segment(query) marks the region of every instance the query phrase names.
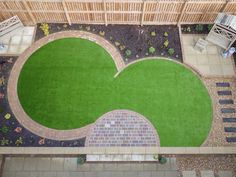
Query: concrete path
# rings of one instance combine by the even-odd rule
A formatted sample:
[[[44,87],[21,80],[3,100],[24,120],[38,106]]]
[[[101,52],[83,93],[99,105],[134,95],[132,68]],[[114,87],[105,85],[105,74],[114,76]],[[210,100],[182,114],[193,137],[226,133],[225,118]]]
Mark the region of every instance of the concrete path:
[[[176,161],[168,159],[167,163],[163,165],[156,163],[94,163],[88,163],[81,165],[77,165],[77,158],[36,158],[11,157],[7,157],[5,163],[4,168],[3,177],[178,177],[179,173],[177,170]]]

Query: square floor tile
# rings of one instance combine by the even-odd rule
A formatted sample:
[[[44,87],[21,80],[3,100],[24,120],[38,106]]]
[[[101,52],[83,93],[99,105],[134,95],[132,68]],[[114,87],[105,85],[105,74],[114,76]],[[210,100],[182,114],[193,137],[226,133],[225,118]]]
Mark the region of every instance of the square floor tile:
[[[54,171],[63,171],[64,169],[64,158],[52,158],[51,161],[51,170]]]
[[[232,172],[233,171],[219,171],[218,173],[219,177],[233,177]]]
[[[193,38],[193,36],[191,35],[187,35],[183,37],[182,40],[184,45],[194,45]]]
[[[234,66],[232,65],[223,65],[222,68],[223,74],[226,75],[235,75],[234,68]]]
[[[196,172],[194,171],[184,171],[182,172],[183,176],[184,177],[196,177]]]
[[[20,45],[19,48],[18,52],[21,53],[22,53],[30,46],[26,45]]]
[[[8,50],[8,53],[12,54],[16,54],[20,52],[18,52],[18,47],[20,46],[16,45],[11,45]]]
[[[214,177],[214,172],[210,170],[205,170],[207,171],[201,171],[201,177]]]
[[[209,53],[208,58],[208,60],[210,65],[213,64],[220,64],[221,63],[219,55],[212,54],[210,55]]]
[[[23,36],[22,39],[22,43],[20,44],[26,45],[30,45],[32,41],[32,36]]]
[[[204,75],[209,75],[210,74],[210,70],[208,65],[198,65],[198,70]]]
[[[21,41],[22,37],[23,36],[13,36],[11,39],[11,43],[9,44],[18,45],[19,45]]]
[[[200,65],[208,65],[209,63],[208,55],[197,55],[197,64]]]
[[[10,37],[8,36],[4,37],[3,36],[0,40],[0,43],[4,44],[8,44],[10,41]]]
[[[218,75],[216,76],[220,75],[223,75],[223,73],[221,65],[210,65],[209,67],[210,71],[210,75]]]
[[[33,36],[34,31],[34,27],[24,27],[23,31],[23,35],[26,35]]]
[[[207,53],[210,54],[219,54],[219,52],[217,46],[207,46]]]
[[[51,162],[51,158],[38,158],[37,170],[40,171],[49,171],[50,170]]]

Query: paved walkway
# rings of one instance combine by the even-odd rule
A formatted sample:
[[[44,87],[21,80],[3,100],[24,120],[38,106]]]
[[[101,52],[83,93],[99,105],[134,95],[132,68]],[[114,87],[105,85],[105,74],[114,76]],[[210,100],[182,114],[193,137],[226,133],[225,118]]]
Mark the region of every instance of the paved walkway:
[[[100,45],[108,51],[111,55],[113,59],[118,71],[122,69],[125,65],[121,56],[119,52],[115,47],[103,38],[97,35],[90,33],[82,31],[66,31],[64,32],[60,32],[52,34],[37,41],[18,58],[13,67],[8,81],[8,86],[7,90],[8,94],[8,100],[11,108],[15,116],[20,123],[26,128],[32,132],[38,135],[49,139],[60,140],[68,140],[81,138],[87,136],[91,125],[86,126],[82,128],[71,130],[66,130],[66,131],[51,129],[43,126],[32,120],[25,112],[22,107],[18,98],[17,91],[17,82],[22,68],[24,64],[30,56],[33,53],[39,48],[51,41],[58,39],[71,37],[87,39],[96,43]]]
[[[157,132],[151,123],[143,116],[135,112],[126,110],[116,110],[107,113],[100,117],[95,123],[92,129],[90,135],[86,139],[86,146],[96,146],[100,147],[119,146],[160,146],[159,135],[158,137]]]
[[[199,38],[204,38],[207,36],[205,35],[188,34],[184,34],[182,36],[182,40],[183,44],[182,46],[184,59],[184,63],[189,65],[200,73],[201,75],[210,77],[213,76],[219,76],[217,77],[226,76],[235,76],[235,69],[234,64],[233,57],[228,58],[226,59],[222,58],[221,53],[223,49],[209,42],[209,43],[206,48],[206,49],[201,52],[194,49],[194,46]]]
[[[177,167],[175,158],[168,159],[167,163],[163,165],[155,162],[153,163],[91,163],[86,163],[82,165],[77,165],[77,158],[30,158],[10,157],[6,159],[4,167],[3,177],[179,177],[179,172],[177,171]]]

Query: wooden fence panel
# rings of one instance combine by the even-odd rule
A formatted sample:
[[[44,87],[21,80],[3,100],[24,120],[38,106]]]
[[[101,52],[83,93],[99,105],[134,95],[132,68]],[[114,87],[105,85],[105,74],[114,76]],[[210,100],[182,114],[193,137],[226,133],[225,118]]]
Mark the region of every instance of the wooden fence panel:
[[[0,21],[4,20],[17,14],[24,24],[47,23],[51,22],[60,23],[80,23],[103,24],[135,24],[139,25],[164,24],[183,24],[206,23],[213,23],[218,13],[223,12],[236,15],[236,0],[0,0]]]

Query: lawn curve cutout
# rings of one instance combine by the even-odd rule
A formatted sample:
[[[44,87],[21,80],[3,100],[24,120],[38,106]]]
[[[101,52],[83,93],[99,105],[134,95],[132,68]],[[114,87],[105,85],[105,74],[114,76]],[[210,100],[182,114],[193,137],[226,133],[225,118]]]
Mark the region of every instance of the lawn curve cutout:
[[[111,56],[100,46],[88,40],[77,38],[66,38],[53,41],[42,47],[31,55],[22,68],[18,82],[17,89],[20,102],[26,113],[36,122],[52,129],[65,130],[80,128],[95,122],[97,118],[107,112],[117,109],[125,109],[134,111],[146,117],[159,132],[161,146],[200,146],[208,135],[211,126],[212,116],[212,109],[211,100],[207,91],[200,79],[191,71],[182,65],[168,60],[146,60],[132,64],[125,68],[115,79],[114,76],[117,71]]]

